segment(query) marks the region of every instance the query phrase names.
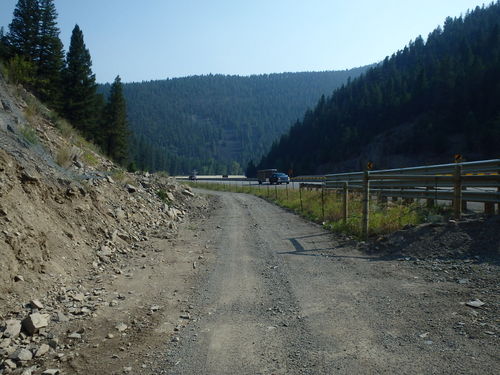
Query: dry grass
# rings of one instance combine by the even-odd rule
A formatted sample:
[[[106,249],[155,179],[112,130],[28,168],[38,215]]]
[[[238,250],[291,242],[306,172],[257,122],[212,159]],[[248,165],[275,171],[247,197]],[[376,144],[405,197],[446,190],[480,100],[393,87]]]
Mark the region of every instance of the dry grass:
[[[207,183],[199,182],[189,182],[188,185],[212,190],[238,192],[256,195],[293,211],[309,220],[322,224],[326,228],[335,232],[344,233],[361,237],[361,224],[362,214],[361,195],[357,193],[349,193],[349,216],[347,220],[343,220],[343,212],[342,195],[334,191],[328,191],[299,189],[279,188],[275,186],[263,185],[258,187],[245,185]],[[424,222],[426,217],[429,213],[425,207],[416,203],[405,204],[401,201],[396,202],[382,203],[372,200],[370,206],[369,232],[373,235],[386,234],[400,229],[407,225],[414,225]]]

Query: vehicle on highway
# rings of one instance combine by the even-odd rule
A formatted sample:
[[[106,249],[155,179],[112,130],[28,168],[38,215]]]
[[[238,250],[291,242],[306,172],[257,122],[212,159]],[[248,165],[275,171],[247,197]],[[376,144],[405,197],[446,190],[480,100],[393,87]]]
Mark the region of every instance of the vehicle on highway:
[[[273,173],[269,179],[269,183],[272,184],[280,184],[284,183],[289,184],[290,180],[288,175],[284,173]]]
[[[275,173],[277,173],[277,169],[265,169],[263,170],[259,170],[257,171],[257,175],[258,183],[261,184],[268,181],[271,176]]]
[[[197,180],[197,176],[195,175],[190,175],[189,178],[189,180]]]

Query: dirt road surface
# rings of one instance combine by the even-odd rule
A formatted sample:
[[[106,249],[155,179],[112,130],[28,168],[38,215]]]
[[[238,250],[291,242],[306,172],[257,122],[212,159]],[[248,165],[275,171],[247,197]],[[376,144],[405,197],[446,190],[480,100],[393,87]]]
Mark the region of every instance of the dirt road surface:
[[[161,374],[500,374],[498,340],[498,266],[487,262],[477,265],[481,278],[471,274],[465,283],[448,276],[445,266],[439,270],[406,259],[369,255],[358,250],[355,242],[341,240],[323,229],[256,197],[241,194],[211,193],[216,195],[217,207],[209,221],[211,230],[198,231],[197,242],[213,249],[216,256],[206,271],[201,274],[191,300],[190,313],[184,316],[190,323],[174,335],[157,362],[148,373]],[[486,304],[478,308],[467,306],[465,302],[478,298]]]

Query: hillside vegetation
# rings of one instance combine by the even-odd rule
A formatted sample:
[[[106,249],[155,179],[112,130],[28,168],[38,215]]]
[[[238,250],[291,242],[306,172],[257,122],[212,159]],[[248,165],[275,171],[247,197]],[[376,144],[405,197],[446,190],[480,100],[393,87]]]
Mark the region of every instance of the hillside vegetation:
[[[277,142],[260,162],[257,167],[275,167],[285,170],[293,169],[296,174],[341,171],[361,169],[369,159],[378,168],[407,166],[423,163],[450,162],[454,153],[462,153],[467,160],[498,157],[500,140],[500,1],[488,6],[470,11],[463,17],[447,18],[443,28],[439,27],[430,33],[426,41],[420,37],[358,78],[343,86],[328,97],[321,97],[314,110],[310,110]]]
[[[127,103],[129,125],[134,134],[130,149],[138,168],[152,170],[166,170],[173,174],[186,174],[195,169],[202,173],[240,173],[250,159],[258,160],[278,137],[288,130],[291,125],[307,108],[312,106],[320,95],[330,93],[352,77],[356,77],[368,68],[364,67],[351,70],[260,75],[245,77],[221,75],[196,76],[138,83],[123,84],[123,90]],[[100,92],[107,93],[109,85],[100,86]]]

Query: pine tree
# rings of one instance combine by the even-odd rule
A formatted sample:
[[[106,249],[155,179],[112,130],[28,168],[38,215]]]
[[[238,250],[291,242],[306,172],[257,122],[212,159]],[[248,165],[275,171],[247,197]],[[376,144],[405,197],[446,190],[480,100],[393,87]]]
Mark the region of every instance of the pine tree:
[[[129,133],[127,127],[126,103],[123,94],[123,90],[120,77],[117,75],[111,87],[108,102],[105,109],[105,123],[103,131],[104,137],[103,136],[104,142],[103,146],[108,155],[117,162],[123,165],[127,161],[128,145],[128,141]]]
[[[96,94],[96,87],[95,76],[92,72],[91,67],[92,63],[89,51],[86,47],[81,29],[76,25],[73,30],[69,49],[66,59],[66,66],[63,74],[65,99],[64,112],[66,118],[88,138],[96,138],[96,123],[97,119],[95,110]]]
[[[40,4],[40,23],[38,49],[38,76],[39,82],[37,86],[41,99],[48,102],[57,108],[61,107],[60,99],[62,96],[62,71],[64,67],[64,58],[63,45],[59,37],[59,30],[56,22],[57,14],[53,0],[42,0]]]
[[[9,26],[9,32],[7,36],[8,44],[14,54],[20,55],[31,62],[37,62],[39,56],[38,49],[40,22],[40,12],[38,0],[18,0],[13,16],[13,19]]]
[[[3,27],[0,27],[0,60],[6,60],[8,56],[7,38],[5,34],[4,29]]]

